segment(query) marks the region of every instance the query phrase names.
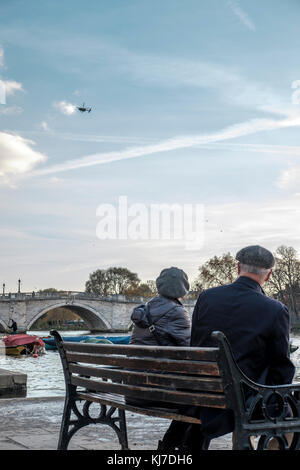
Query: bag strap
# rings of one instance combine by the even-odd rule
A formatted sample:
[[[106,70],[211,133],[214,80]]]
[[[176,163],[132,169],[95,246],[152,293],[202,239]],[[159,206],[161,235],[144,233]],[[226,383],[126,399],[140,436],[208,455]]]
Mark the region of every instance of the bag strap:
[[[145,310],[147,319],[150,326],[148,328],[156,340],[157,344],[165,346],[170,345],[168,340],[166,344],[166,342],[165,338],[161,337],[156,330],[155,325],[151,316],[148,302],[145,306]],[[170,342],[176,345],[172,337],[169,333],[165,332],[166,335],[170,338]],[[168,310],[160,317],[158,318],[160,319],[172,310],[175,307],[173,307]]]
[[[149,304],[148,303],[145,305],[146,309],[146,314],[149,325],[149,331],[152,333],[158,344],[159,345],[163,345],[157,332],[152,319],[150,312]]]

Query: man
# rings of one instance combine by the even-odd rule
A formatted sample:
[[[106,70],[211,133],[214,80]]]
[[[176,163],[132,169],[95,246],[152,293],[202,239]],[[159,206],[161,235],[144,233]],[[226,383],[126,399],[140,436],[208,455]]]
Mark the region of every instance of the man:
[[[291,383],[296,369],[289,358],[289,336],[290,322],[288,308],[280,302],[265,295],[262,285],[270,279],[275,260],[271,252],[260,246],[249,246],[239,251],[236,256],[239,276],[236,281],[229,285],[209,289],[201,293],[194,308],[192,323],[191,346],[209,347],[214,345],[211,336],[212,332],[218,330],[223,332],[227,337],[231,346],[233,354],[240,368],[249,378],[258,383],[268,385],[286,384]],[[219,410],[200,407],[194,408],[190,411],[196,416],[201,418],[202,425],[190,425],[185,435],[184,443],[185,449],[198,451],[200,447],[207,450],[211,439],[232,432],[234,428],[234,419],[232,410]]]
[[[13,334],[16,334],[17,330],[17,323],[12,319],[10,319],[11,323],[12,324],[8,325],[8,328],[12,330]]]

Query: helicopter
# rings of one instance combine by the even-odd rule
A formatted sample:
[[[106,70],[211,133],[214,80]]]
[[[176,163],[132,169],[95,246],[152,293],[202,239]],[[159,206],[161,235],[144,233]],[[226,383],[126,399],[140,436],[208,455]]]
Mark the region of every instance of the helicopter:
[[[83,105],[76,108],[79,110],[79,111],[83,113],[83,112],[87,112],[90,113],[92,108],[89,108],[85,106],[85,103],[83,103]]]

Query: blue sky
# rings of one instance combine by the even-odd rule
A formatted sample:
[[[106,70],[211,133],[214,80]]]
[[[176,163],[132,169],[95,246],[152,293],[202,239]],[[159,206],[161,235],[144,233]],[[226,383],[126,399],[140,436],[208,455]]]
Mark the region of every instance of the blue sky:
[[[81,290],[91,271],[113,265],[124,266],[139,274],[143,280],[155,278],[162,268],[173,265],[183,268],[193,280],[200,264],[215,254],[234,253],[244,245],[259,243],[274,251],[282,243],[300,249],[299,230],[300,167],[299,158],[300,94],[298,95],[300,37],[298,33],[300,6],[298,0],[163,0],[101,0],[85,2],[74,0],[2,0],[0,7],[0,79],[6,90],[6,102],[0,105],[0,138],[1,276],[8,290],[15,291],[19,276],[24,290],[52,287]],[[199,250],[187,250],[182,240],[99,240],[96,236],[96,208],[103,203],[117,205],[121,195],[127,196],[129,204],[202,204],[205,211],[204,244]],[[75,108],[83,102],[92,107],[92,113],[82,115]]]

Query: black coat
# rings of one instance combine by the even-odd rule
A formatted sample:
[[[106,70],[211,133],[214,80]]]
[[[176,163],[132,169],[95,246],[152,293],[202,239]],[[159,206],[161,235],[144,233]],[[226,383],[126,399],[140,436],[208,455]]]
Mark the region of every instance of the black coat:
[[[221,331],[227,336],[234,356],[240,368],[249,378],[258,383],[269,385],[286,384],[291,383],[295,372],[295,368],[289,357],[289,338],[290,322],[288,308],[280,302],[266,296],[261,287],[257,282],[245,276],[241,276],[233,284],[209,289],[200,294],[194,309],[192,323],[191,346],[211,347],[215,345],[210,337],[211,333],[216,330]],[[232,413],[220,412],[216,410],[203,409],[199,412],[203,423],[203,430],[212,438],[232,431],[233,423]]]
[[[207,290],[200,294],[193,313],[191,341],[191,346],[213,346],[210,336],[212,331],[217,330],[221,331],[227,336],[235,358],[242,371],[251,379],[261,384],[274,385],[291,383],[296,369],[289,358],[289,338],[290,322],[288,308],[280,302],[265,295],[260,285],[255,281],[245,276],[241,276],[232,284]]]

